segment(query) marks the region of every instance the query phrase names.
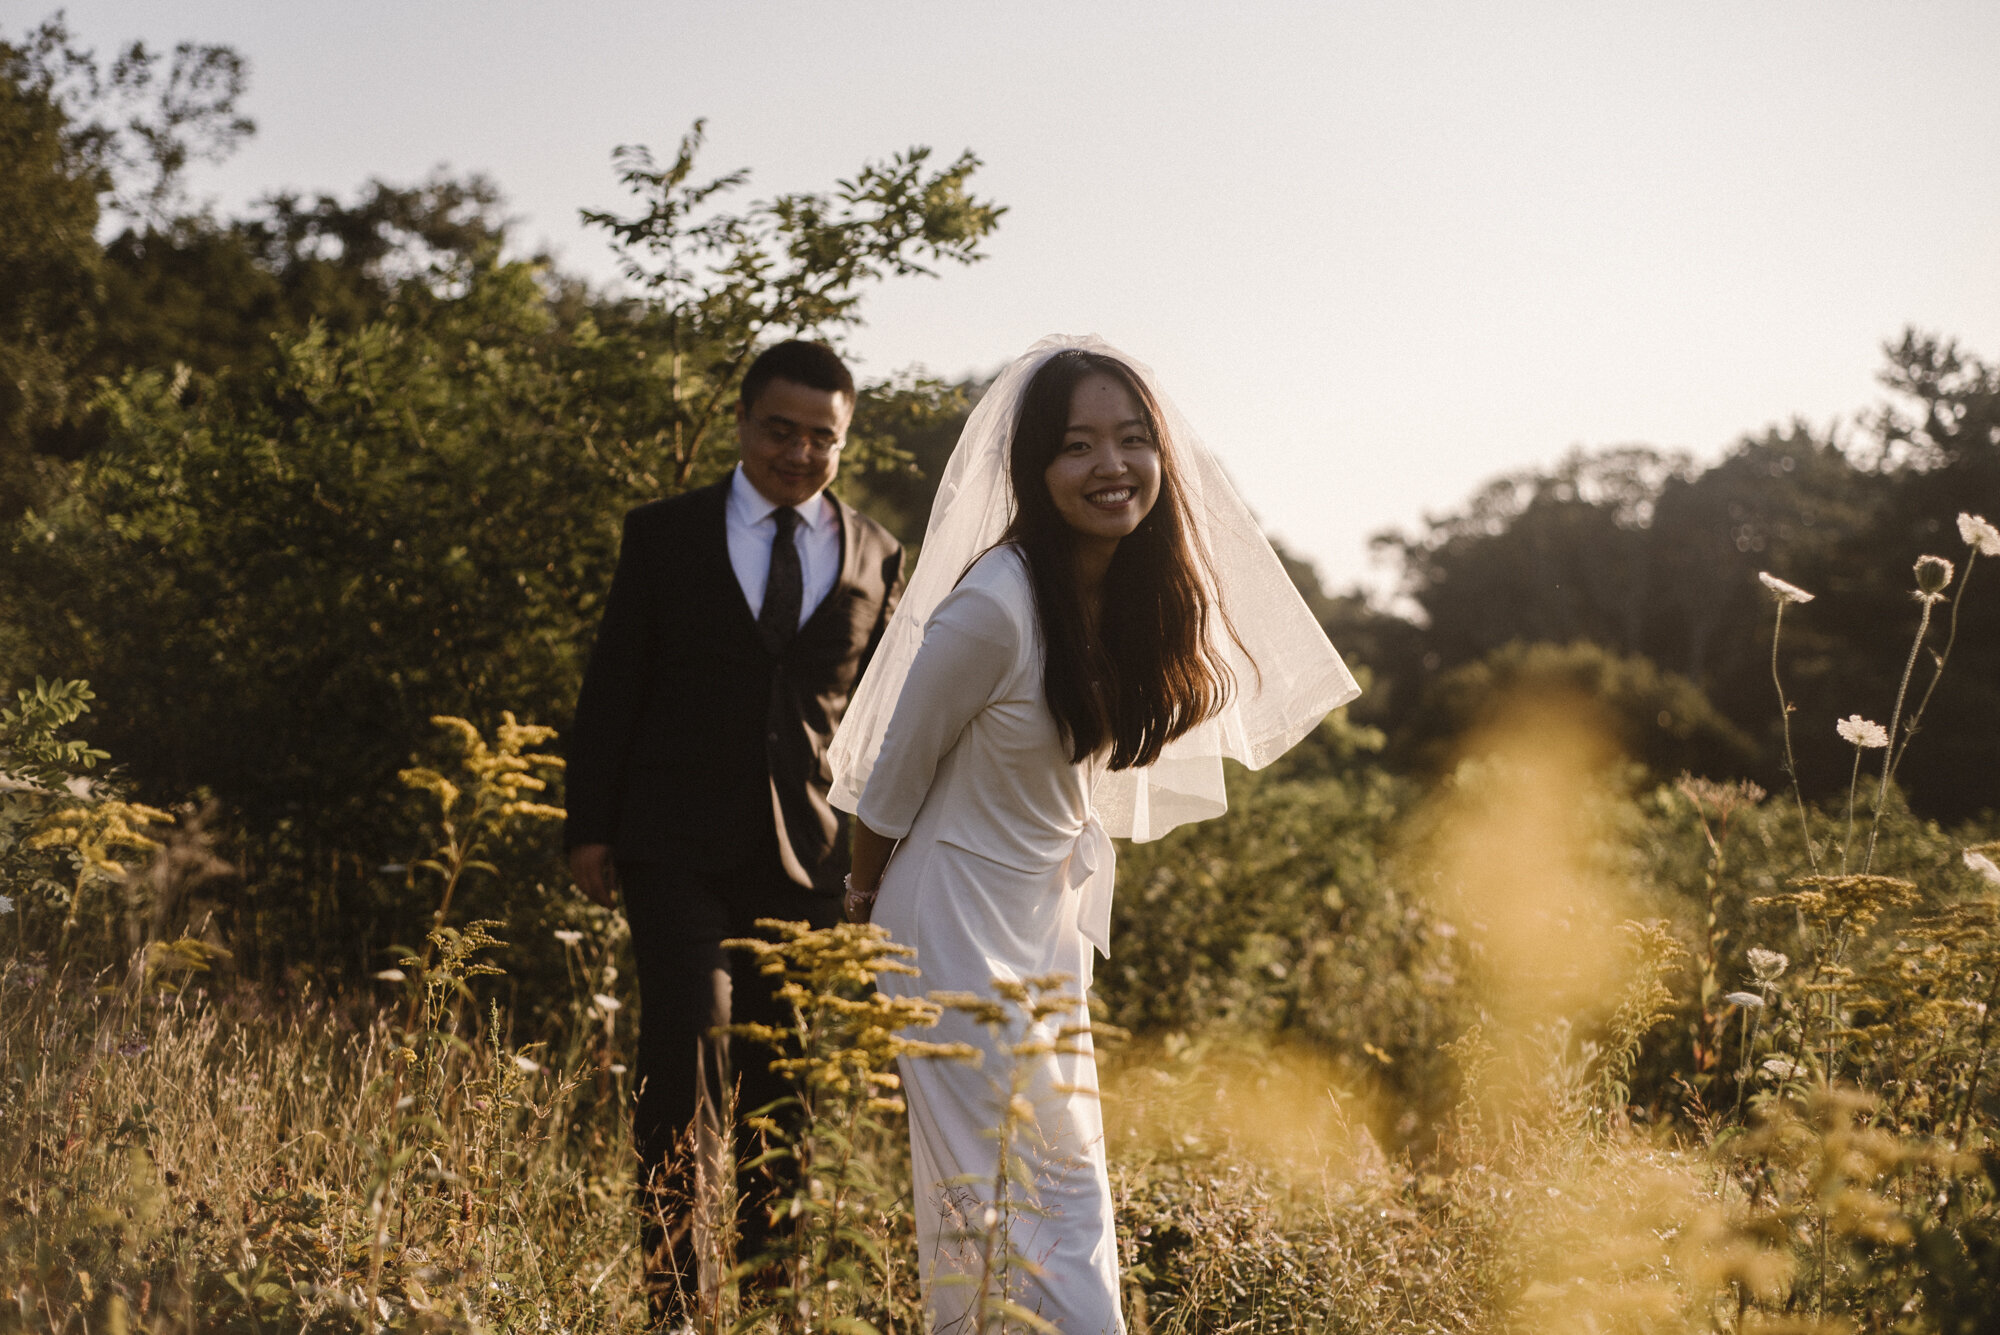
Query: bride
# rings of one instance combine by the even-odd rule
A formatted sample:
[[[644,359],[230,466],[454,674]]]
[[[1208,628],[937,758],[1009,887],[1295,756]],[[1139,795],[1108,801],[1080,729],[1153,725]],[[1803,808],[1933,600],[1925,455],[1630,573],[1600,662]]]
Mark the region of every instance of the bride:
[[[1045,339],[1003,372],[972,415],[942,478],[918,567],[832,748],[833,801],[857,816],[846,909],[916,949],[922,984],[888,975],[884,989],[943,989],[993,996],[994,984],[1065,975],[1087,989],[1095,950],[1108,956],[1114,836],[1144,839],[1224,810],[1223,757],[1260,767],[1287,749],[1357,689],[1218,466],[1138,364],[1097,339]],[[1069,1335],[1122,1332],[1115,1232],[1089,1037],[1042,1044],[1021,1077],[1033,1108],[1032,1135],[1016,1148],[1034,1183],[1028,1207],[992,1214],[997,1131],[1023,1026],[994,1029],[950,1010],[932,1037],[977,1046],[982,1066],[920,1059],[903,1063],[916,1185],[920,1271],[935,1330],[968,1334],[979,1297],[976,1234],[986,1219],[1005,1219],[1007,1249],[1031,1262],[1005,1295]],[[1083,1003],[1042,1023],[1045,1040],[1089,1021]]]

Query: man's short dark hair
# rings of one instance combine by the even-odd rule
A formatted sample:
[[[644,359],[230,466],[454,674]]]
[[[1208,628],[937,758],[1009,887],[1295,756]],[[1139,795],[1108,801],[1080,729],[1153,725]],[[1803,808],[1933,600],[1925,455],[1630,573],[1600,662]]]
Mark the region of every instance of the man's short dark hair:
[[[841,358],[830,348],[822,344],[801,340],[788,340],[768,348],[752,362],[742,381],[740,401],[746,411],[753,409],[758,398],[772,380],[783,379],[814,389],[844,394],[852,403],[856,396],[854,379]]]

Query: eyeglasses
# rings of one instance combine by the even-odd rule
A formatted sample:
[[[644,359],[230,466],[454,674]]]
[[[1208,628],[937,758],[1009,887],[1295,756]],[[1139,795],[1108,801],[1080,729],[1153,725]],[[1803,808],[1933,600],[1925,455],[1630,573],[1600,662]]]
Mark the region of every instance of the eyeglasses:
[[[790,449],[802,445],[812,457],[823,459],[839,452],[845,444],[843,437],[825,428],[809,428],[781,416],[769,416],[756,419],[756,426],[766,440],[781,449]]]

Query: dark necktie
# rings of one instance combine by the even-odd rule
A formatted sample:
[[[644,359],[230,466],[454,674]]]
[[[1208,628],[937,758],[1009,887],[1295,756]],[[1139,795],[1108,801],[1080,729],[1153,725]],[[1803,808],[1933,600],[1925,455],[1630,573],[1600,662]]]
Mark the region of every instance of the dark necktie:
[[[799,554],[793,536],[800,517],[797,511],[789,507],[781,507],[773,511],[776,530],[772,546],[768,577],[758,618],[760,636],[771,653],[780,654],[798,629],[803,595],[803,580]]]

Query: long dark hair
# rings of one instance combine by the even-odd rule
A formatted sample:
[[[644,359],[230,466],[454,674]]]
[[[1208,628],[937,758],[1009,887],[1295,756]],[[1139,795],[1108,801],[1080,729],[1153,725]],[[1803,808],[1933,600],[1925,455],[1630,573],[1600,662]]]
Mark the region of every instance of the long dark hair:
[[[1190,537],[1186,499],[1176,456],[1157,403],[1141,378],[1119,359],[1073,348],[1057,353],[1039,368],[1026,388],[1010,451],[1010,476],[1016,503],[1015,515],[1001,540],[1022,550],[1031,574],[1046,654],[1044,680],[1046,700],[1077,764],[1109,744],[1111,769],[1145,766],[1157,759],[1163,746],[1220,711],[1235,683],[1228,667],[1213,650],[1209,634],[1211,618],[1220,617],[1232,636],[1225,611],[1213,605],[1208,556]],[[1052,500],[1044,474],[1062,447],[1076,385],[1092,374],[1108,374],[1133,393],[1161,459],[1159,498],[1134,532],[1119,542],[1104,581],[1096,639],[1092,641],[1074,563],[1075,534]]]

